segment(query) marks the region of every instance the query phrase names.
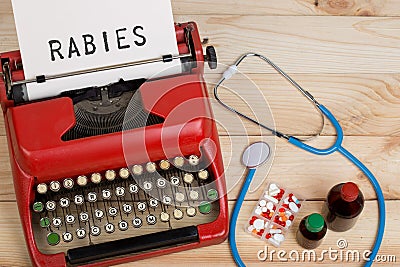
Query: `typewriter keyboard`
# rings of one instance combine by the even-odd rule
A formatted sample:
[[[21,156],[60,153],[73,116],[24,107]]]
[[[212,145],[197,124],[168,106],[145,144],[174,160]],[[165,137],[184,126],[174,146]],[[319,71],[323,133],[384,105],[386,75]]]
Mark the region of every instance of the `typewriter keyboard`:
[[[38,247],[41,252],[47,254],[65,252],[69,249],[96,244],[173,229],[213,222],[219,214],[219,195],[214,183],[212,173],[196,155],[188,158],[178,157],[171,160],[165,160],[132,166],[128,168],[111,169],[96,173],[87,174],[69,178],[57,179],[47,184],[43,183],[36,185],[36,194],[32,207],[34,236]]]

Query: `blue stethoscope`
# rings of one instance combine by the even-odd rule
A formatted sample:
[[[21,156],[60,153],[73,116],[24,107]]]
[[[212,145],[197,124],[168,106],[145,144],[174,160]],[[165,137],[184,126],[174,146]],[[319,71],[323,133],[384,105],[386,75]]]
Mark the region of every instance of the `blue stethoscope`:
[[[343,131],[337,120],[328,109],[316,101],[314,97],[309,92],[305,90],[280,68],[267,58],[259,54],[253,53],[248,53],[241,56],[234,65],[230,66],[224,73],[222,77],[214,88],[214,95],[217,101],[227,109],[269,131],[277,137],[285,139],[290,143],[308,152],[318,155],[328,155],[337,151],[340,153],[355,165],[364,173],[371,183],[376,193],[379,209],[379,218],[378,229],[374,245],[368,261],[363,265],[367,267],[371,266],[379,250],[383,238],[385,225],[385,205],[383,193],[377,180],[369,169],[365,165],[342,146],[343,138]],[[329,120],[335,128],[337,137],[333,145],[325,149],[319,149],[306,144],[300,139],[293,136],[288,136],[253,119],[224,103],[218,96],[218,88],[224,81],[230,79],[238,70],[238,66],[246,57],[257,57],[263,60],[271,66],[297,89],[319,110],[321,114]],[[231,217],[230,224],[229,241],[234,259],[238,266],[243,267],[245,265],[241,259],[237,249],[235,237],[235,232],[238,215],[244,199],[255,173],[257,167],[267,160],[270,150],[265,143],[260,142],[250,145],[243,154],[243,164],[249,168],[248,173],[237,200]]]

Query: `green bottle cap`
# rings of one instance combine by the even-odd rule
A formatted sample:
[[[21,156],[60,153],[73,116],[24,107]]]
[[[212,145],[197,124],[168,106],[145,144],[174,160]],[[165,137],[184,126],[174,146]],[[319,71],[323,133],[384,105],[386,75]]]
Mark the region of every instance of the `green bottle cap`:
[[[305,223],[306,229],[311,232],[320,232],[323,228],[325,224],[324,218],[320,214],[316,213],[312,213],[314,214],[309,215],[306,220]]]
[[[48,244],[53,246],[58,244],[60,241],[60,236],[56,233],[52,232],[47,235],[47,240]]]
[[[211,204],[208,202],[204,202],[200,203],[200,204],[198,208],[199,210],[202,214],[206,214],[210,213],[211,209]]]
[[[217,190],[213,189],[209,189],[211,190],[208,190],[207,195],[208,198],[213,201],[214,199],[215,201],[218,197],[218,193]]]

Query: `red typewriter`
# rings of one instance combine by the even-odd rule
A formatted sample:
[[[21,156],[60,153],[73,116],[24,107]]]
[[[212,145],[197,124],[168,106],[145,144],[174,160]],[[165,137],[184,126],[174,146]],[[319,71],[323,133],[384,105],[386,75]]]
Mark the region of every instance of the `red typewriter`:
[[[217,131],[208,99],[207,88],[203,78],[204,62],[208,62],[210,68],[216,68],[216,55],[213,47],[207,47],[205,56],[196,23],[175,24],[176,34],[183,73],[151,80],[139,79],[128,81],[121,80],[103,87],[75,88],[56,97],[34,101],[25,101],[20,85],[24,80],[23,65],[19,51],[2,53],[1,60],[3,78],[0,82],[0,98],[4,116],[18,207],[28,249],[34,266],[108,266],[174,252],[220,243],[226,238],[228,229],[228,212],[222,159]],[[171,56],[164,56],[161,60],[171,60]]]

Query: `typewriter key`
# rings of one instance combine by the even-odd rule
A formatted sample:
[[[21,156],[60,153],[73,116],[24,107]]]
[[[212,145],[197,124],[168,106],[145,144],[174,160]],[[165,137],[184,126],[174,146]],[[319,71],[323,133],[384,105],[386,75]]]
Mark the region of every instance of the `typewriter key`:
[[[158,200],[154,198],[151,198],[149,201],[149,203],[150,207],[155,208],[159,207],[158,206]]]
[[[166,205],[170,205],[172,202],[172,198],[169,196],[165,195],[164,197],[163,195],[163,198],[162,202]]]
[[[200,202],[199,208],[198,206],[200,213],[205,214],[207,214],[211,212],[211,204],[208,202],[202,202],[201,204]]]
[[[194,217],[196,214],[197,213],[196,208],[192,207],[188,207],[186,210],[187,215],[190,217]]]
[[[72,189],[74,185],[74,181],[70,178],[66,178],[65,180],[64,178],[63,184],[64,188],[68,189]]]
[[[156,215],[155,217],[153,214],[149,214],[146,218],[146,221],[148,225],[155,225],[157,221]]]
[[[101,179],[101,174],[99,173],[93,173],[91,176],[91,180],[94,184],[98,184],[100,183],[102,178]]]
[[[136,184],[130,184],[129,186],[129,190],[131,194],[135,194],[138,193],[139,189],[138,185]]]
[[[56,208],[56,202],[51,200],[52,201],[47,201],[46,204],[46,210],[50,211],[54,211]]]
[[[47,235],[47,241],[49,245],[54,246],[58,244],[59,244],[60,240],[60,236],[56,233],[52,232]]]
[[[104,218],[104,212],[102,210],[96,209],[95,211],[95,215],[96,219],[100,220]]]
[[[37,213],[39,213],[43,211],[44,210],[44,206],[42,202],[35,202],[33,205],[33,210]]]
[[[153,184],[149,181],[144,181],[143,185],[143,189],[147,191],[148,191],[152,190],[153,186]]]
[[[61,186],[59,182],[57,181],[52,181],[50,184],[50,190],[54,192],[58,192],[60,190]]]
[[[44,217],[40,219],[40,225],[42,228],[46,228],[50,226],[50,219],[48,217]]]
[[[218,199],[218,194],[217,190],[213,189],[209,189],[207,193],[207,195],[208,199],[213,200],[211,201]]]
[[[184,202],[185,198],[185,195],[184,194],[180,192],[176,192],[175,196],[175,200],[178,202]]]
[[[84,202],[84,197],[81,195],[75,195],[74,198],[74,203],[77,205],[82,205]]]
[[[198,173],[198,177],[202,180],[206,180],[208,177],[208,171],[206,170],[200,170]]]
[[[118,223],[118,227],[121,231],[125,231],[127,230],[129,226],[127,222],[123,220],[122,220]]]
[[[144,211],[146,210],[146,203],[144,202],[138,202],[137,204],[138,210],[143,212]]]
[[[147,172],[152,173],[154,173],[156,171],[157,167],[155,163],[153,162],[149,162],[146,164],[146,168]]]
[[[87,198],[89,202],[96,202],[97,200],[97,194],[94,192],[90,192],[89,191],[88,196]]]
[[[100,235],[101,231],[101,229],[97,226],[91,226],[90,233],[92,236],[96,236]]]
[[[172,177],[171,178],[171,183],[175,186],[179,186],[180,185],[180,181],[179,177],[174,176]]]
[[[109,215],[112,217],[113,217],[117,216],[118,212],[118,209],[114,207],[110,207],[108,211]]]
[[[61,225],[62,227],[62,221],[60,217],[55,217],[57,218],[53,218],[52,223],[54,227],[59,228]]]
[[[105,178],[109,181],[113,181],[116,177],[116,172],[113,170],[107,170],[105,173]]]
[[[175,209],[173,213],[175,219],[178,220],[182,219],[183,218],[183,214],[182,210],[178,209]]]
[[[62,237],[64,242],[68,242],[67,243],[72,241],[73,240],[73,236],[70,232],[67,232],[63,233]]]
[[[37,192],[40,194],[46,194],[48,189],[47,185],[45,183],[41,183],[37,185]]]
[[[161,212],[160,216],[160,220],[163,222],[168,222],[170,218],[170,215],[169,214],[165,212]]]
[[[115,231],[115,227],[114,224],[110,223],[107,223],[104,227],[106,232],[109,233],[113,233]]]
[[[183,166],[185,162],[185,159],[184,158],[179,156],[180,157],[175,157],[173,161],[175,167],[179,167],[178,168]]]
[[[163,170],[168,170],[170,168],[170,164],[168,160],[161,160],[159,164],[160,168]]]
[[[166,187],[167,182],[166,179],[162,178],[159,178],[157,181],[157,187],[162,189]]]
[[[139,217],[135,217],[132,221],[134,227],[136,228],[140,228],[142,225],[142,221]]]
[[[110,190],[109,189],[105,189],[103,190],[102,191],[102,197],[104,200],[108,200],[111,199],[112,194]]]
[[[117,197],[121,197],[125,196],[125,188],[123,187],[116,187],[115,192],[115,193]]]
[[[68,216],[67,214],[65,220],[67,224],[74,224],[75,222],[75,216],[70,214]]]
[[[188,160],[190,165],[195,166],[197,166],[199,163],[199,157],[195,155],[191,155],[190,157],[189,155],[189,160]]]
[[[187,173],[185,174],[183,179],[185,183],[190,184],[194,181],[194,178],[193,174],[189,173]]]
[[[89,214],[86,212],[81,212],[79,215],[79,220],[82,222],[87,222],[89,219]]]
[[[83,175],[79,176],[78,176],[77,180],[77,184],[80,186],[86,186],[88,181],[87,177]]]
[[[64,197],[65,198],[61,198],[59,202],[60,206],[63,208],[68,208],[70,205],[70,201],[69,199]]]
[[[143,167],[140,165],[134,165],[132,168],[132,170],[133,174],[138,176],[142,174],[143,172]]]
[[[79,239],[82,239],[86,237],[86,230],[84,228],[80,228],[76,230],[76,234]]]
[[[192,201],[193,200],[198,200],[199,196],[199,195],[198,191],[192,190],[191,190],[189,194],[189,195]]]
[[[131,213],[133,209],[132,210],[132,205],[127,203],[123,204],[123,211],[125,214],[129,214]]]
[[[127,179],[128,178],[130,174],[128,169],[126,168],[121,168],[119,172],[119,176],[123,179]]]

